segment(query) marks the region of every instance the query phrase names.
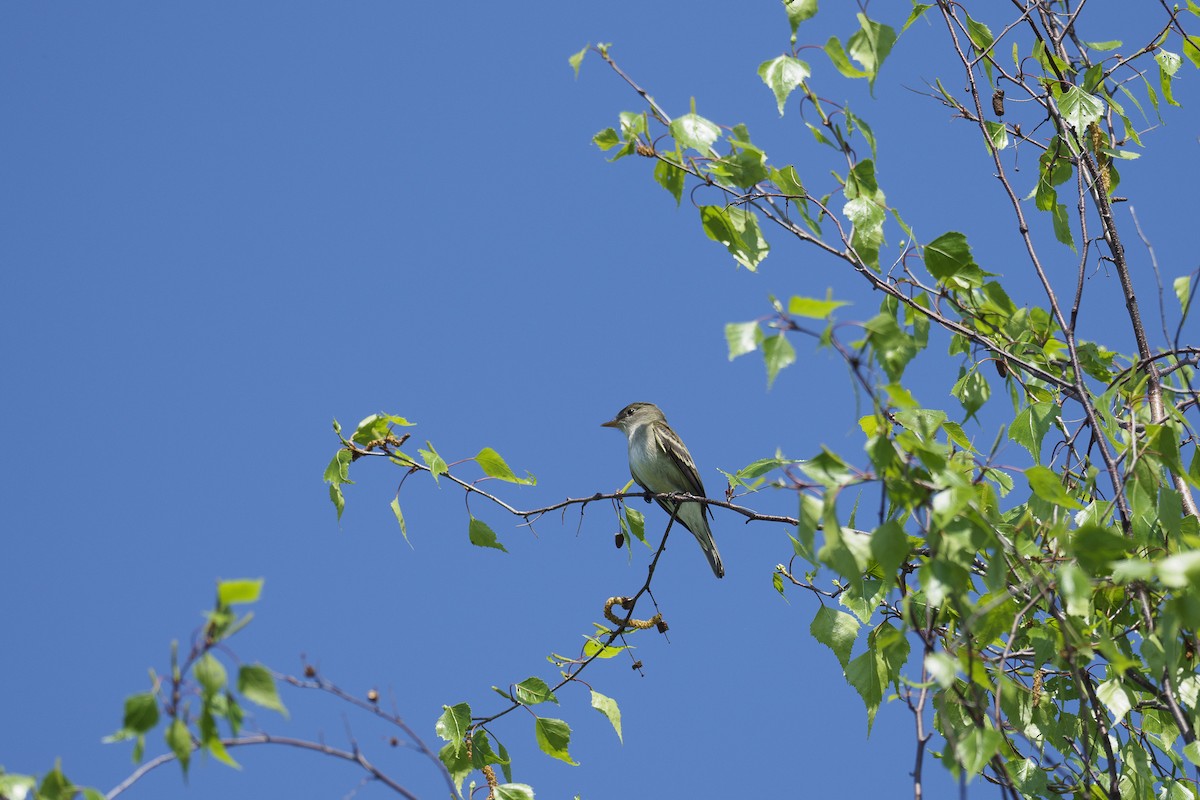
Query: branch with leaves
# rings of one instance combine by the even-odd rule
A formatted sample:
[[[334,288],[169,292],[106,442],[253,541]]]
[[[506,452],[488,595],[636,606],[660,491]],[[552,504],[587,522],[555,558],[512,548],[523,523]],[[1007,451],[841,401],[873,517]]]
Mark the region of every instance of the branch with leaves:
[[[659,102],[647,112],[625,112],[593,141],[616,161],[633,154],[654,160],[653,179],[679,203],[689,195],[705,235],[724,246],[738,266],[758,270],[771,250],[759,220],[770,221],[799,247],[846,267],[885,298],[876,317],[853,324],[837,320],[842,299],[795,297],[761,319],[726,326],[731,358],[761,350],[770,384],[797,358],[789,337],[801,332],[842,355],[874,409],[860,421],[870,465],[856,468],[830,453],[821,454],[828,466],[804,490],[792,557],[775,576],[780,585],[802,586],[822,602],[812,633],[834,651],[872,719],[889,683],[916,717],[915,797],[922,796],[922,761],[933,731],[945,741],[944,763],[963,776],[981,775],[1010,797],[1096,792],[1097,796],[1195,796],[1185,768],[1200,761],[1190,720],[1197,711],[1196,649],[1195,577],[1200,574],[1200,536],[1194,492],[1200,485],[1193,353],[1162,318],[1163,339],[1155,350],[1141,310],[1114,206],[1122,168],[1132,165],[1151,119],[1136,124],[1124,105],[1175,106],[1174,81],[1185,60],[1200,68],[1200,51],[1183,24],[1184,13],[1166,7],[1158,33],[1122,57],[1119,42],[1084,42],[1075,34],[1086,4],[1019,2],[997,26],[978,18],[998,16],[996,7],[960,2],[916,4],[900,31],[861,12],[851,37],[830,39],[822,49],[842,77],[871,83],[908,26],[935,7],[970,97],[960,102],[937,80],[934,97],[971,125],[998,179],[1046,307],[1019,307],[996,276],[977,263],[965,233],[952,230],[923,242],[886,200],[876,163],[882,148],[862,115],[819,94],[795,44],[798,27],[817,12],[815,2],[790,0],[791,48],[758,69],[781,114],[796,107],[817,144],[829,147],[827,164],[806,151],[804,170],[835,176],[830,189],[816,192],[798,165],[772,162],[744,125],[724,126],[690,111],[673,119]],[[983,367],[991,362],[1015,409],[986,458],[943,410],[923,407],[905,385],[906,370],[936,335],[963,361],[950,393],[974,422],[988,414],[994,389]],[[1080,323],[1086,274],[1098,264],[1112,266],[1135,354],[1085,338]],[[846,536],[838,501],[850,488],[863,489],[862,474],[879,493],[879,516],[868,536]],[[1033,188],[1018,190],[1010,162],[1012,140],[1040,152]],[[1043,265],[1066,249],[1075,261],[1073,286],[1060,288]],[[619,67],[607,44],[577,53],[574,67],[593,51],[644,99],[652,95]],[[996,468],[993,456],[1004,439],[1024,447],[1029,462]],[[1177,332],[1190,311],[1193,278],[1182,275],[1174,284],[1180,308]],[[912,641],[920,643],[915,692],[903,677]],[[893,223],[905,238],[888,268],[885,232]],[[847,348],[837,333],[856,327],[863,337]],[[1029,491],[1018,496],[1012,473],[1022,474]],[[1074,186],[1074,219],[1061,193]]]

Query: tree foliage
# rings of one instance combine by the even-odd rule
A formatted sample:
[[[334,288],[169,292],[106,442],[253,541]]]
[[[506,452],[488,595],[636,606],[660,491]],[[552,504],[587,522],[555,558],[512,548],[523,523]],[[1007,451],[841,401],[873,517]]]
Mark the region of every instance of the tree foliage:
[[[1200,764],[1196,735],[1200,553],[1194,490],[1200,481],[1195,432],[1197,350],[1179,336],[1192,302],[1194,275],[1176,278],[1180,326],[1155,341],[1137,299],[1124,242],[1132,232],[1117,219],[1119,172],[1139,156],[1146,105],[1156,114],[1177,103],[1173,87],[1184,54],[1199,67],[1197,44],[1182,23],[1200,11],[1161,10],[1161,32],[1146,42],[1083,42],[1074,31],[1085,4],[1017,3],[1006,19],[981,4],[916,4],[900,31],[927,14],[940,26],[962,69],[930,92],[978,137],[1000,183],[1045,302],[1021,308],[959,230],[917,240],[880,185],[874,133],[866,120],[820,95],[795,47],[758,68],[782,115],[794,108],[816,141],[831,151],[832,187],[810,150],[796,164],[772,161],[743,125],[723,125],[691,113],[673,120],[651,99],[638,124],[601,131],[594,141],[617,159],[634,154],[655,160],[654,177],[678,199],[691,184],[705,234],[725,246],[738,265],[755,270],[771,251],[768,228],[838,261],[883,296],[877,315],[858,326],[835,325],[836,306],[807,296],[773,304],[769,317],[727,326],[730,358],[761,351],[770,381],[796,358],[787,336],[807,333],[844,356],[873,410],[860,420],[866,460],[824,451],[781,481],[803,497],[792,558],[778,568],[777,587],[799,586],[823,599],[810,632],[833,651],[871,720],[890,693],[916,716],[916,796],[927,745],[936,735],[938,759],[956,775],[982,775],[1006,796],[1195,797],[1188,766]],[[979,449],[946,409],[920,406],[905,376],[914,358],[940,340],[960,366],[950,391],[968,421],[1008,416],[991,450]],[[841,75],[871,84],[900,36],[893,26],[859,13],[858,28],[844,41],[831,37],[823,49]],[[1128,317],[1102,341],[1085,339],[1078,324],[1087,273],[1098,263],[1110,266]],[[838,500],[866,490],[880,502],[868,530],[855,530]],[[1017,147],[1039,151],[1037,179],[1026,198],[1013,169]],[[1045,266],[1066,256],[1076,263],[1074,285],[1063,291]],[[998,464],[995,452],[1006,438],[1027,450],[1026,464]],[[816,4],[787,3],[794,33]],[[646,99],[649,94],[620,71],[605,45],[596,53]],[[1011,403],[1010,411],[995,409],[994,388]],[[965,85],[961,98],[944,88]]]
[[[736,267],[756,270],[780,243],[820,256],[829,269],[849,269],[882,300],[873,316],[856,324],[840,321],[841,297],[772,299],[763,318],[726,325],[729,358],[761,353],[769,384],[796,359],[795,338],[805,335],[844,358],[870,410],[860,420],[862,453],[820,452],[799,462],[770,456],[730,473],[727,499],[691,498],[788,531],[772,582],[780,594],[808,593],[812,637],[831,651],[871,722],[888,699],[914,715],[914,794],[922,795],[922,767],[931,757],[963,780],[981,776],[1006,797],[1194,798],[1200,680],[1196,673],[1200,606],[1200,526],[1194,492],[1200,482],[1194,377],[1200,350],[1181,336],[1195,294],[1196,274],[1173,277],[1177,324],[1152,331],[1135,291],[1125,244],[1141,232],[1119,212],[1121,175],[1153,141],[1144,131],[1177,104],[1175,82],[1188,66],[1200,67],[1200,40],[1186,33],[1200,9],[1159,7],[1160,32],[1146,42],[1084,41],[1076,34],[1086,3],[915,3],[906,19],[880,20],[860,11],[853,30],[818,47],[844,80],[874,82],[908,27],[923,18],[940,27],[959,71],[933,80],[926,99],[951,111],[956,132],[977,138],[1009,209],[1006,224],[1019,236],[1043,301],[1019,306],[998,269],[972,248],[968,232],[950,230],[919,240],[884,191],[876,137],[868,120],[817,86],[796,42],[817,10],[817,0],[785,1],[791,45],[758,67],[766,102],[807,129],[814,143],[779,161],[755,143],[747,126],[709,120],[696,107],[674,117],[616,63],[609,44],[588,46],[569,59],[574,70],[596,56],[641,98],[593,140],[615,162],[634,155],[650,162],[647,177],[681,203],[686,195],[697,209],[702,234],[725,249]],[[437,755],[397,716],[392,719],[443,772],[452,794],[486,785],[492,798],[532,798],[533,788],[514,782],[504,736],[532,735],[545,755],[573,764],[570,727],[557,710],[560,692],[595,663],[628,654],[629,639],[667,628],[661,616],[644,611],[667,533],[662,534],[639,592],[610,599],[579,653],[552,654],[559,681],[528,677],[501,688],[487,707],[449,698],[432,732],[444,742]],[[279,676],[258,665],[241,666],[235,688],[216,648],[246,622],[231,609],[258,596],[256,583],[221,583],[214,612],[182,661],[173,652],[169,673],[127,701],[118,740],[131,739],[139,759],[147,733],[161,728],[172,759],[184,768],[196,748],[233,765],[228,746],[253,743],[238,735],[243,700],[284,712],[276,682],[328,692],[372,714],[379,711],[316,675]],[[626,544],[650,541],[641,513],[623,502],[646,492],[600,493],[524,510],[482,482],[532,486],[489,447],[464,460],[448,460],[429,442],[413,450],[403,417],[377,413],[343,436],[324,476],[339,517],[358,460],[386,461],[403,475],[390,507],[407,538],[400,497],[408,476],[423,474],[531,523],[564,507],[611,501]],[[936,346],[958,369],[944,390],[957,408],[922,406],[908,375],[913,361]],[[1113,292],[1126,312],[1097,339],[1084,336],[1079,310],[1099,292]],[[735,501],[768,483],[800,497],[797,518],[763,514]],[[71,797],[76,789],[57,768],[40,780],[0,774],[0,796],[21,785],[44,797]],[[475,546],[505,549],[498,533],[470,512],[466,537]],[[620,706],[589,684],[590,702],[622,737]],[[405,794],[360,754],[327,750]],[[1015,152],[1036,152],[1036,177],[1014,174]],[[1085,277],[1100,264],[1114,277],[1085,295]],[[1021,448],[1022,462],[1001,464],[996,454],[1006,441]],[[518,708],[533,719],[525,735],[508,715]],[[969,428],[996,434],[991,447],[980,447]],[[1069,282],[1046,265],[1072,262]]]

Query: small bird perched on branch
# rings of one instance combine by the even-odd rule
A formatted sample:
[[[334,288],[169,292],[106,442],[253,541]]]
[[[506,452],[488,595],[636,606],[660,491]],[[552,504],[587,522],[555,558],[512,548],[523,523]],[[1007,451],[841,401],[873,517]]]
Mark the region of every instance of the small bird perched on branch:
[[[619,429],[627,435],[629,464],[633,479],[645,490],[655,493],[685,493],[697,496],[706,495],[699,473],[685,445],[668,424],[662,411],[654,404],[637,402],[626,406],[611,420],[601,425]],[[658,504],[696,537],[717,578],[724,577],[724,568],[706,517],[712,514],[706,505],[693,502],[679,503],[656,498]]]

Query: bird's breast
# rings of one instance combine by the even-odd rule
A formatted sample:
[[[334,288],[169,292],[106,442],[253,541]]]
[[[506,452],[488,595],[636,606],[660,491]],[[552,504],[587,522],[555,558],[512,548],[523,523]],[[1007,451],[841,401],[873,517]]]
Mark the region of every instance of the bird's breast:
[[[661,451],[648,425],[634,431],[629,438],[628,448],[630,469],[635,479],[650,490],[656,492],[678,491],[677,482],[673,480],[671,462]]]

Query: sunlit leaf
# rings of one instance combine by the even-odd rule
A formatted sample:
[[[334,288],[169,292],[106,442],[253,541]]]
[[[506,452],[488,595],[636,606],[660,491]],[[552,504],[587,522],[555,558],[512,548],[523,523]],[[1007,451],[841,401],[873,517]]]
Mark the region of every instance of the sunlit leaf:
[[[714,123],[694,113],[690,113],[678,117],[671,122],[670,131],[682,148],[695,150],[706,156],[710,154],[713,145],[720,136],[720,128]]]
[[[568,61],[574,72],[575,77],[578,78],[581,63],[591,46],[590,43],[586,45],[579,51],[569,57]]]
[[[469,541],[478,547],[491,548],[507,552],[503,544],[499,541],[497,536],[493,530],[483,521],[475,517],[471,517],[469,523]]]
[[[535,723],[535,734],[538,745],[545,753],[570,765],[578,765],[569,754],[568,747],[570,740],[571,730],[568,724],[562,720],[546,718],[538,718]]]
[[[787,98],[795,88],[803,83],[810,76],[811,71],[806,63],[790,56],[782,55],[771,60],[763,62],[758,69],[758,73],[763,81],[772,91],[776,99],[779,115],[783,115]]]
[[[700,206],[701,221],[705,232],[710,239],[722,243],[739,264],[753,271],[769,253],[769,246],[762,234],[755,214],[737,207],[709,206]]]
[[[240,666],[238,673],[238,690],[245,698],[258,705],[278,712],[287,717],[288,713],[279,696],[273,675],[266,667],[260,664],[250,664]]]
[[[621,713],[617,703],[613,698],[604,695],[594,690],[591,690],[591,706],[602,714],[609,720],[618,736],[619,740],[623,743],[623,737],[621,723]]]

